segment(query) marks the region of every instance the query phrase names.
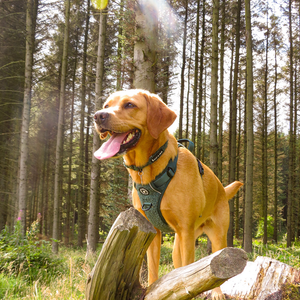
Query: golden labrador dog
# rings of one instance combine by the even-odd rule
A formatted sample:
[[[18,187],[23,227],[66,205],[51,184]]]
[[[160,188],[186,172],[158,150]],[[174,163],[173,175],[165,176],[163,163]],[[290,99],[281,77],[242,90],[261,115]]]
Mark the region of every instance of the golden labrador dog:
[[[146,217],[147,210],[153,205],[151,203],[146,209],[142,206],[136,186],[148,186],[163,173],[169,163],[177,159],[176,167],[161,200],[160,207],[161,214],[168,227],[175,232],[175,238],[172,256],[175,268],[187,265],[195,261],[195,239],[205,232],[212,243],[212,251],[215,252],[227,246],[227,233],[229,225],[229,207],[228,202],[243,184],[237,181],[224,188],[222,184],[211,170],[203,164],[204,173],[200,174],[197,159],[188,149],[178,146],[176,139],[166,130],[175,120],[176,114],[165,105],[157,95],[139,89],[115,92],[105,102],[102,110],[96,112],[94,116],[96,129],[100,135],[100,139],[104,139],[109,135],[109,139],[94,155],[99,159],[106,159],[112,157],[122,156],[135,185],[133,189],[133,206]],[[148,264],[148,284],[152,283],[158,279],[158,274],[161,243],[161,231],[156,227],[157,233],[147,252]],[[216,293],[222,293],[218,289]]]

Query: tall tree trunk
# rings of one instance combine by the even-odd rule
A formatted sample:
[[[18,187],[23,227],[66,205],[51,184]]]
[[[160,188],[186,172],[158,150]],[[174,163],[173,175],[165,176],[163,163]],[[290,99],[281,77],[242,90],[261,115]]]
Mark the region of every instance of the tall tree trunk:
[[[294,99],[294,130],[293,139],[294,137],[293,144],[293,152],[294,160],[293,167],[294,171],[293,178],[293,185],[294,187],[293,192],[292,223],[292,241],[295,241],[297,229],[297,223],[299,222],[298,213],[299,208],[298,205],[299,201],[299,197],[297,197],[298,193],[298,187],[299,177],[297,177],[297,171],[296,166],[299,165],[297,159],[297,138],[298,116],[298,101],[297,97],[298,95],[297,82],[298,84],[297,70],[298,62],[296,58],[295,62],[294,81],[295,86]]]
[[[293,129],[294,124],[293,122],[294,102],[293,98],[294,94],[293,67],[293,45],[292,22],[292,0],[289,0],[289,41],[290,43],[289,56],[290,90],[290,105],[289,120],[290,124],[289,133],[289,164],[288,185],[288,189],[287,212],[287,247],[291,247],[292,237],[292,216],[293,194],[294,185],[293,187],[294,164],[294,155],[293,151],[294,147],[293,142],[294,139],[293,134],[294,134]]]
[[[201,39],[200,60],[200,64],[199,85],[199,101],[198,120],[198,124],[197,141],[198,139],[196,150],[196,154],[199,159],[200,159],[201,154],[201,150],[204,146],[203,144],[202,146],[201,135],[202,116],[203,98],[203,85],[204,55],[205,46],[206,34],[205,36],[206,28],[205,16],[206,14],[206,2],[207,1],[203,0],[202,15],[202,35]],[[203,134],[205,135],[204,128],[203,130]]]
[[[180,94],[180,106],[179,125],[179,138],[180,140],[183,136],[183,118],[184,100],[184,96],[185,78],[185,74],[186,54],[186,45],[187,29],[188,9],[188,0],[186,0],[185,3],[185,15],[184,24],[183,43],[182,58],[181,77],[181,84],[180,89],[181,87]]]
[[[236,29],[235,54],[234,80],[233,81],[233,89],[232,106],[230,111],[231,115],[230,134],[231,140],[230,145],[230,149],[229,154],[230,152],[229,175],[229,183],[235,181],[236,169],[236,139],[237,117],[237,104],[238,84],[239,62],[240,38],[240,22],[241,4],[241,0],[238,0],[237,14]],[[230,212],[230,223],[227,238],[227,242],[229,247],[233,247],[234,225],[233,227],[234,221],[234,199],[229,200]],[[235,217],[238,218],[238,216]]]
[[[88,94],[88,101],[87,105],[88,109],[88,113],[86,129],[85,146],[85,160],[84,179],[84,188],[83,193],[84,191],[83,198],[86,199],[86,205],[85,210],[87,211],[87,203],[89,187],[89,178],[88,173],[89,175],[90,155],[90,146],[89,144],[90,138],[91,114],[91,94],[89,89]]]
[[[122,44],[123,36],[123,24],[124,4],[124,0],[121,0],[120,3],[119,13],[119,17],[118,32],[119,30],[118,39],[117,58],[118,59],[117,68],[116,88],[117,92],[118,91],[122,89],[122,56],[123,48]]]
[[[225,21],[226,17],[225,12],[225,0],[222,0],[221,10],[222,14],[221,27],[221,39],[220,60],[220,88],[219,109],[219,129],[218,150],[218,172],[217,172],[219,180],[222,182],[222,167],[223,159],[222,155],[223,143],[223,105],[224,99],[223,101],[224,95],[224,65],[225,43]]]
[[[73,145],[73,136],[74,114],[74,109],[75,91],[76,73],[77,67],[78,45],[78,30],[77,28],[76,37],[75,55],[74,66],[74,70],[72,78],[72,94],[71,107],[70,126],[69,145],[68,178],[68,189],[66,203],[66,207],[65,212],[66,216],[65,221],[64,238],[64,242],[65,246],[69,246],[70,230],[70,218],[71,202],[72,182],[72,167]]]
[[[188,69],[188,79],[187,85],[188,85],[186,101],[187,106],[186,107],[186,127],[185,138],[188,139],[189,137],[189,105],[190,87],[190,79],[191,67],[192,49],[192,42],[193,40],[191,39],[190,53]]]
[[[59,107],[58,128],[57,135],[56,152],[55,169],[54,192],[54,198],[53,221],[53,232],[52,236],[53,240],[52,245],[52,250],[54,253],[58,253],[59,226],[59,215],[60,203],[62,180],[62,173],[63,151],[64,127],[65,96],[65,92],[67,73],[68,43],[69,45],[69,26],[70,4],[70,0],[65,0],[65,25],[64,32],[63,53],[62,60],[61,77],[60,88]]]
[[[267,217],[268,193],[267,195],[268,187],[268,183],[267,160],[267,153],[268,131],[268,117],[267,119],[268,111],[268,62],[269,40],[269,28],[268,21],[269,23],[268,10],[268,3],[267,6],[267,29],[266,40],[265,65],[264,90],[264,94],[263,125],[263,138],[262,149],[263,153],[262,158],[263,165],[262,169],[262,184],[263,208],[264,228],[263,243],[267,245],[267,239],[268,235],[267,230]]]
[[[241,136],[241,122],[242,124],[241,115],[241,100],[239,96],[239,107],[238,112],[239,110],[238,127],[237,147],[236,172],[236,180],[239,180],[240,168],[240,162]],[[240,207],[239,197],[240,195],[240,191],[238,191],[234,199],[235,199],[235,238],[238,239],[239,239],[239,235],[240,225],[239,227],[240,221],[239,213]]]
[[[204,109],[203,114],[203,127],[202,144],[202,149],[201,160],[204,164],[205,162],[205,148],[206,136],[205,132],[206,124],[206,112],[207,114],[206,107],[207,102],[206,99],[206,84],[207,77],[206,73],[206,69],[205,67],[204,74],[205,81],[204,85],[203,104]]]
[[[246,29],[246,39],[247,55],[246,59],[247,63],[247,97],[246,101],[247,109],[247,145],[246,168],[245,198],[245,212],[244,235],[244,248],[246,252],[252,252],[252,221],[253,199],[253,170],[254,148],[253,120],[253,67],[252,50],[251,15],[250,0],[245,0],[245,7]]]
[[[218,152],[217,131],[217,105],[218,83],[218,30],[219,8],[219,0],[215,0],[213,3],[212,31],[212,56],[211,61],[212,65],[211,76],[211,101],[210,124],[210,166],[212,170],[216,175],[217,171],[217,156]]]
[[[25,66],[25,77],[24,94],[23,107],[22,122],[21,131],[20,154],[19,177],[18,205],[19,209],[19,217],[21,221],[22,227],[22,232],[25,236],[26,228],[26,213],[27,205],[26,207],[27,189],[27,172],[28,150],[28,143],[29,129],[30,117],[31,95],[32,78],[33,60],[34,47],[35,35],[35,26],[38,2],[38,0],[27,0],[26,17],[26,43]]]
[[[193,104],[192,123],[192,141],[196,146],[196,127],[197,105],[198,85],[198,71],[199,73],[198,66],[198,60],[199,40],[199,29],[200,9],[200,0],[197,0],[197,7],[196,26],[196,34],[195,53],[195,58],[194,77],[193,96]]]
[[[151,92],[155,92],[155,72],[157,56],[156,54],[157,48],[156,44],[157,42],[157,26],[158,22],[157,17],[157,11],[153,7],[150,2],[144,0],[140,0],[136,5],[136,31],[137,39],[134,46],[134,59],[135,65],[134,80],[133,84],[134,88],[139,88],[147,90]],[[151,11],[151,17],[149,17],[147,12]]]
[[[87,251],[94,252],[96,251],[99,236],[98,232],[99,226],[99,207],[100,203],[99,194],[100,163],[99,160],[92,156],[91,174],[90,197],[89,215],[88,224],[88,247]],[[106,21],[107,11],[100,11],[99,32],[98,44],[97,61],[96,74],[95,97],[95,111],[100,110],[102,106],[103,91],[102,88],[104,76],[104,60],[105,50],[106,28]],[[93,135],[93,153],[100,148],[100,139],[94,128]]]
[[[90,10],[90,0],[87,0],[87,7],[85,27],[84,38],[83,56],[82,67],[81,99],[80,122],[80,130],[79,153],[78,184],[79,182],[78,193],[78,232],[77,245],[81,248],[83,245],[83,241],[85,232],[86,222],[86,214],[84,209],[86,200],[84,197],[83,168],[84,170],[84,128],[85,120],[86,86],[86,81],[87,49],[89,28]]]
[[[277,109],[277,82],[278,78],[277,69],[278,68],[277,61],[277,44],[275,36],[274,37],[274,59],[275,63],[274,88],[274,97],[273,95],[274,101],[274,226],[273,224],[274,230],[273,239],[277,244],[278,240],[278,234],[277,236],[278,228],[278,174],[277,176],[278,170],[278,142]]]

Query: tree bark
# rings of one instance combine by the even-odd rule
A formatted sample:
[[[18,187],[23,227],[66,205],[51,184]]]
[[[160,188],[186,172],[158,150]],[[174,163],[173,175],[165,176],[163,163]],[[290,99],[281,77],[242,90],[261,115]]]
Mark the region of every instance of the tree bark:
[[[157,49],[156,43],[157,39],[157,26],[158,22],[157,17],[157,13],[151,4],[152,3],[145,0],[143,0],[136,4],[136,31],[137,39],[134,46],[134,63],[135,67],[134,76],[134,80],[133,84],[134,88],[139,88],[147,90],[151,92],[155,92],[155,70],[157,57],[156,53]],[[151,11],[151,17],[146,17],[149,15],[145,13],[148,12]]]
[[[228,279],[242,272],[247,262],[247,255],[243,250],[235,248],[225,248],[217,252],[198,261],[187,266],[176,269],[154,282],[147,290],[144,300],[150,300],[154,299],[158,300],[167,299],[192,299],[201,293],[219,286]]]
[[[224,283],[221,287],[223,293],[239,299],[254,299],[258,300],[273,299],[281,299],[281,290],[284,289],[284,285],[289,284],[298,283],[300,279],[300,271],[290,266],[273,259],[266,257],[259,257],[253,262],[247,262],[247,265],[242,273]]]
[[[251,18],[250,0],[245,0],[245,7],[246,29],[246,39],[247,55],[246,59],[247,63],[247,97],[246,101],[247,109],[247,144],[246,167],[246,172],[245,195],[245,211],[244,234],[244,248],[246,252],[252,252],[252,221],[253,199],[253,170],[254,148],[253,120],[253,70],[252,47]]]
[[[290,93],[289,121],[290,125],[289,132],[289,161],[288,184],[288,189],[287,212],[287,247],[291,247],[292,237],[292,214],[293,192],[294,186],[293,187],[294,164],[294,156],[293,147],[294,149],[293,140],[294,142],[293,133],[294,135],[293,128],[293,113],[294,107],[293,95],[294,91],[293,70],[293,44],[292,21],[292,0],[289,0],[289,40],[290,42],[289,57]]]
[[[103,246],[102,250],[94,267],[88,278],[86,290],[86,300],[99,299],[135,299],[130,296],[138,293],[138,289],[142,291],[139,282],[139,273],[143,258],[144,258],[146,251],[156,234],[156,231],[150,222],[145,219],[136,209],[132,208],[120,214],[113,225]]]
[[[52,245],[52,250],[54,253],[58,253],[59,227],[60,216],[59,211],[61,193],[62,173],[63,148],[64,132],[64,122],[65,100],[65,92],[67,72],[68,54],[69,32],[69,26],[70,4],[70,0],[65,0],[65,24],[64,33],[63,52],[61,73],[60,92],[60,98],[58,124],[57,138],[56,151],[55,170],[54,191],[54,198],[53,221],[53,232],[52,236],[53,240]]]
[[[100,171],[100,164],[99,160],[92,156],[91,175],[90,198],[89,218],[88,223],[88,246],[87,251],[95,252],[97,247],[98,238],[99,220],[99,206],[100,202],[99,195],[99,189],[100,181],[99,183]],[[96,73],[95,98],[95,111],[100,110],[102,105],[102,86],[104,75],[104,58],[105,50],[106,28],[106,11],[100,11],[99,32],[98,44],[97,63]],[[94,128],[93,135],[93,153],[100,148],[100,139]]]
[[[197,148],[198,141],[196,144],[196,127],[197,105],[198,85],[198,72],[199,72],[198,68],[198,64],[199,40],[199,33],[200,5],[200,0],[197,0],[197,8],[196,23],[195,52],[195,59],[194,76],[193,97],[193,101],[192,122],[192,141]],[[195,148],[194,151],[192,152],[195,152]]]
[[[25,236],[26,228],[26,211],[27,207],[26,203],[27,193],[27,172],[28,150],[28,143],[29,129],[30,117],[31,95],[32,78],[33,58],[34,49],[35,33],[35,25],[36,15],[38,0],[27,0],[26,17],[26,43],[25,66],[25,77],[24,94],[23,109],[21,130],[20,153],[19,176],[19,186],[18,197],[19,216],[22,226],[22,232]]]
[[[266,246],[268,237],[267,228],[268,202],[268,159],[267,155],[268,147],[267,142],[268,144],[268,62],[269,40],[269,13],[268,15],[269,8],[267,2],[267,12],[266,10],[267,18],[267,27],[266,40],[265,61],[264,88],[263,121],[263,134],[262,153],[263,151],[262,158],[262,195],[264,225],[264,229],[263,242]]]
[[[219,108],[219,129],[218,134],[219,132],[218,145],[218,172],[217,172],[219,180],[222,182],[222,176],[223,166],[222,168],[223,158],[222,152],[223,146],[223,113],[224,91],[224,66],[225,44],[225,23],[226,17],[225,4],[225,0],[222,0],[221,10],[222,14],[221,25],[221,39],[220,60],[220,87]]]
[[[217,140],[217,105],[218,83],[218,30],[219,8],[219,0],[215,0],[213,3],[213,7],[212,30],[212,55],[211,86],[211,102],[210,125],[210,166],[213,172],[217,174],[218,143]]]
[[[183,119],[184,99],[184,95],[185,79],[185,75],[186,55],[186,45],[187,29],[188,9],[188,0],[185,0],[185,11],[184,28],[183,41],[182,60],[181,74],[180,99],[180,105],[179,124],[179,139],[183,138]]]
[[[201,131],[202,123],[202,115],[205,116],[202,113],[203,103],[203,82],[204,60],[205,43],[206,39],[206,22],[205,18],[206,12],[206,0],[203,0],[202,7],[202,33],[201,40],[200,59],[200,63],[199,84],[199,102],[198,107],[199,105],[198,116],[198,125],[197,140],[198,140],[196,149],[196,155],[200,160],[201,154],[201,149],[204,149],[204,144],[202,144],[202,135]],[[205,135],[205,132],[203,127],[203,135]]]
[[[274,232],[273,239],[277,244],[278,238],[277,232],[278,230],[278,178],[278,174],[277,176],[278,168],[278,135],[277,114],[277,86],[278,74],[277,67],[278,69],[277,60],[277,43],[275,35],[275,31],[274,34],[274,58],[275,64],[274,69],[275,67],[274,82],[274,97],[273,95],[274,101]]]
[[[78,225],[78,236],[77,243],[79,247],[83,247],[83,242],[86,226],[86,221],[85,204],[86,200],[84,196],[85,196],[84,189],[85,188],[83,180],[84,168],[84,151],[85,153],[84,144],[84,131],[85,117],[86,95],[86,88],[87,52],[88,36],[89,30],[90,8],[90,0],[87,0],[87,7],[85,24],[84,39],[83,53],[82,68],[81,95],[80,125],[79,157],[78,178]]]
[[[239,64],[240,40],[240,24],[241,4],[241,0],[238,0],[237,13],[236,29],[235,52],[235,59],[234,72],[233,87],[232,104],[230,114],[231,114],[230,134],[231,141],[230,144],[230,148],[229,177],[229,183],[236,181],[236,140],[237,118],[237,109],[238,87]],[[230,223],[228,231],[227,240],[227,244],[231,247],[233,246],[234,228],[234,199],[229,200],[230,214]],[[235,217],[238,218],[238,216]]]

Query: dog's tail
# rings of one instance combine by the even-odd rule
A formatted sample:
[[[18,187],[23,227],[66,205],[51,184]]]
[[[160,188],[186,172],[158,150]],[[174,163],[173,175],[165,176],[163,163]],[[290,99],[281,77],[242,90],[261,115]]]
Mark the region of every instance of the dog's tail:
[[[233,197],[234,197],[237,192],[239,189],[239,188],[244,184],[238,181],[236,181],[232,183],[225,187],[225,191],[227,200],[229,200]]]

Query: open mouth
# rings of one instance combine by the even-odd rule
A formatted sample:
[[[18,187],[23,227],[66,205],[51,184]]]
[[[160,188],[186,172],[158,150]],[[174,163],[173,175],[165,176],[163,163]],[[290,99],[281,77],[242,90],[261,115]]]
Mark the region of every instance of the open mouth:
[[[135,129],[129,132],[128,132],[121,144],[119,151],[116,155],[121,155],[126,153],[127,151],[128,150],[136,145],[139,140],[141,134],[139,130],[137,129]]]
[[[100,160],[105,159],[112,157],[123,155],[130,149],[134,147],[138,142],[140,138],[141,134],[140,130],[136,129],[134,129],[124,133],[118,133],[109,131],[109,132],[111,136],[108,141],[103,144],[94,154],[95,157]],[[109,130],[102,129],[101,132],[103,133]]]

